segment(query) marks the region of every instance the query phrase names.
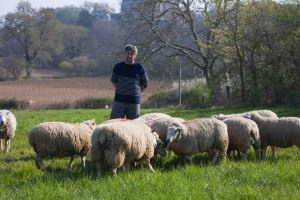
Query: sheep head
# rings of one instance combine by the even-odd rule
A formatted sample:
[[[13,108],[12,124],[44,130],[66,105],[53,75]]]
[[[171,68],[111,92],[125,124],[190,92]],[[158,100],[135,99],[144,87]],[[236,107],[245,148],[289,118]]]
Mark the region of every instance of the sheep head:
[[[167,137],[166,139],[167,143],[170,143],[176,139],[179,139],[180,137],[180,133],[182,129],[181,128],[178,124],[174,123],[172,125],[166,124],[167,128]]]
[[[7,120],[7,115],[11,112],[0,112],[0,127],[4,126],[5,125]]]
[[[155,148],[155,154],[158,154],[162,157],[166,156],[167,153],[165,149],[165,145],[163,141],[159,139],[157,141],[157,146]]]

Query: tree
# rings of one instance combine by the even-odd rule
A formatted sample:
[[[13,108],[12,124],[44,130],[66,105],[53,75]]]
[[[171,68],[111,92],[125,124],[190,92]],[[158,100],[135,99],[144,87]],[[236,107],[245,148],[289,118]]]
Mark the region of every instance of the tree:
[[[14,13],[10,13],[5,16],[5,20],[2,25],[3,27],[3,37],[5,40],[9,40],[13,39],[17,40],[24,52],[24,56],[27,63],[26,68],[27,77],[29,78],[31,76],[32,66],[32,62],[40,52],[49,53],[55,49],[60,48],[60,37],[58,37],[59,24],[55,19],[54,13],[49,9],[44,9],[36,10],[32,8],[30,2],[21,1],[17,6],[17,11]]]
[[[105,21],[109,21],[110,20],[110,16],[114,11],[113,9],[108,6],[108,4],[102,4],[94,3],[86,1],[81,8],[79,15],[78,23],[76,24],[83,26],[87,28],[91,28],[93,25],[93,23],[100,19],[101,20]]]
[[[12,77],[16,80],[19,80],[21,76],[24,71],[26,64],[24,58],[4,57],[0,63],[0,67],[1,65],[7,72],[7,77],[14,76]]]
[[[69,61],[64,61],[59,64],[60,68],[66,71],[66,74],[69,75],[73,73],[75,73],[76,76],[79,77],[83,75],[88,76],[86,75],[90,72],[93,73],[93,72],[96,68],[96,62],[93,60],[92,60],[85,56],[78,56],[80,57],[75,57]]]
[[[86,46],[86,40],[88,37],[88,29],[85,28],[81,26],[68,25],[70,26],[64,26],[62,33],[63,36],[62,39],[63,44],[64,48],[64,52],[68,57],[70,59],[74,59],[72,58],[77,57],[81,56],[82,52]]]
[[[65,6],[61,8],[58,8],[54,9],[54,12],[57,20],[59,20],[62,24],[67,25],[77,25],[77,23],[79,18],[80,8],[73,6]]]
[[[220,26],[222,17],[219,11],[222,5],[222,1],[208,1],[204,0],[200,1],[184,0],[146,0],[141,3],[134,2],[131,6],[130,12],[124,17],[131,26],[131,30],[136,30],[135,33],[131,34],[131,38],[136,37],[135,42],[147,49],[150,56],[156,53],[161,53],[165,48],[169,49],[169,53],[175,57],[176,55],[180,55],[189,59],[191,63],[201,69],[207,82],[212,81],[217,74],[215,70],[215,65],[218,58],[218,50],[214,44],[215,40],[214,32],[212,30]]]

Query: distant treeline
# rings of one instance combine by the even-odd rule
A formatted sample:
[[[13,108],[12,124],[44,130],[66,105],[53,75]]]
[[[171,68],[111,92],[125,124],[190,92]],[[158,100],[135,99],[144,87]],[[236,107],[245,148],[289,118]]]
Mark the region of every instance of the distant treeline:
[[[114,14],[113,9],[104,4],[86,2],[80,7],[65,7],[53,9],[44,8],[34,9],[29,2],[21,1],[16,8],[15,12],[9,13],[1,18],[0,34],[0,80],[18,79],[24,75],[30,79],[33,67],[58,68],[63,69],[67,76],[86,76],[109,75],[115,63],[123,60],[125,44],[132,43],[138,46],[138,55],[137,60],[145,65],[150,78],[171,79],[176,81],[181,73],[181,79],[203,78],[202,82],[195,83],[193,91],[190,95],[195,105],[262,104],[300,104],[300,12],[298,0],[287,0],[279,2],[268,0],[225,1],[221,0],[198,1],[160,0],[136,1],[120,14]]]

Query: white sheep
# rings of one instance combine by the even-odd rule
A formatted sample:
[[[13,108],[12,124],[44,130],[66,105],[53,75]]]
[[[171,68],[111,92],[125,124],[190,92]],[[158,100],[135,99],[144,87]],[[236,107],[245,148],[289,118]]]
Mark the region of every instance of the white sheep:
[[[255,113],[256,113],[264,117],[267,117],[276,119],[278,118],[277,114],[272,111],[268,110],[256,110],[252,111],[249,111],[249,112],[233,114],[225,115],[222,114],[216,115],[211,116],[211,118],[216,118],[220,120],[223,120],[230,117],[239,117],[250,118],[250,114],[251,115]],[[271,145],[272,153],[273,157],[276,157],[276,147],[272,146]]]
[[[83,167],[85,167],[85,157],[90,153],[91,145],[91,134],[96,126],[94,118],[93,120],[89,120],[79,124],[73,124],[62,122],[48,122],[42,123],[32,128],[28,136],[28,142],[33,148],[36,154],[35,158],[36,166],[46,172],[46,168],[42,160],[42,159],[50,156],[55,157],[70,157],[70,161],[68,167],[72,167],[72,164],[74,159],[74,155],[80,155]]]
[[[215,118],[221,120],[223,120],[230,117],[246,117],[250,114],[257,113],[262,116],[264,117],[277,118],[278,118],[277,114],[269,110],[253,110],[255,111],[251,111],[243,113],[238,113],[226,115],[222,114],[216,115],[211,116],[211,118]]]
[[[0,140],[1,150],[3,150],[2,139],[5,139],[5,145],[6,151],[7,153],[10,149],[10,141],[13,137],[14,139],[17,123],[16,119],[13,113],[8,110],[0,110]]]
[[[169,117],[165,118],[161,118],[145,122],[151,129],[156,129],[156,133],[158,134],[160,139],[165,143],[166,143],[166,140],[168,132],[168,127],[164,124],[168,124],[179,123],[186,121],[185,120],[181,118],[176,118]]]
[[[158,119],[163,118],[172,118],[171,116],[163,113],[147,113],[149,114],[145,114],[141,116],[134,120],[137,121],[145,122]]]
[[[166,148],[173,151],[177,155],[181,157],[185,156],[189,156],[190,161],[192,162],[192,155],[203,152],[208,152],[210,156],[211,164],[215,164],[215,163],[220,152],[223,161],[226,161],[226,154],[228,147],[229,141],[226,124],[220,120],[214,119],[202,118],[204,119],[197,119],[190,121],[178,123],[175,123],[171,125],[166,124],[168,127],[167,143],[169,143]]]
[[[91,139],[92,141],[91,158],[92,162],[96,165],[98,175],[100,175],[101,165],[107,165],[112,169],[112,173],[116,174],[118,168],[124,165],[126,170],[128,171],[130,166],[130,162],[133,161],[139,163],[146,161],[150,171],[154,171],[150,163],[150,159],[154,156],[154,150],[157,144],[157,137],[154,132],[156,130],[151,130],[149,126],[142,122],[138,122],[133,120],[126,122],[119,122],[103,124],[97,126],[93,132]]]
[[[164,124],[168,124],[179,123],[185,121],[185,120],[181,118],[176,118],[168,117],[166,118],[161,118],[145,122],[151,129],[156,129],[156,133],[158,134],[159,138],[162,142],[164,144],[166,144],[166,140],[168,132],[167,126]],[[153,163],[156,161],[157,157],[158,154],[156,152],[152,160],[151,158],[151,163]],[[171,151],[169,149],[169,156],[171,155]]]
[[[242,152],[243,154],[243,161],[247,160],[247,152],[249,148],[253,145],[256,155],[257,159],[260,159],[259,153],[260,149],[260,144],[261,146],[260,139],[259,130],[257,124],[253,121],[252,120],[239,117],[233,117],[223,120],[223,121],[227,126],[228,133],[229,139],[229,144],[227,154],[228,157],[230,155],[230,151],[234,150],[238,150],[238,152]]]
[[[268,146],[272,146],[284,148],[291,147],[295,145],[300,148],[300,118],[294,117],[284,117],[276,119],[272,118],[264,117],[256,113],[250,115],[251,119],[256,122],[257,125],[259,129],[261,140],[261,154],[262,160],[266,155],[266,151]]]

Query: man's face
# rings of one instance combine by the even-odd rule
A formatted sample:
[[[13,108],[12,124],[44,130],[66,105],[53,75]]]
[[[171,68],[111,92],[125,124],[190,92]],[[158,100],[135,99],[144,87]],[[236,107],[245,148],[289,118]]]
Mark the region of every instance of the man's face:
[[[136,55],[134,51],[130,50],[129,49],[126,53],[126,63],[131,64],[133,64],[135,60]]]

